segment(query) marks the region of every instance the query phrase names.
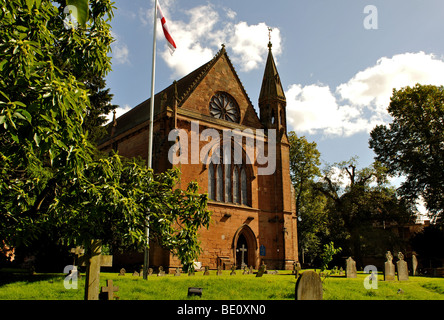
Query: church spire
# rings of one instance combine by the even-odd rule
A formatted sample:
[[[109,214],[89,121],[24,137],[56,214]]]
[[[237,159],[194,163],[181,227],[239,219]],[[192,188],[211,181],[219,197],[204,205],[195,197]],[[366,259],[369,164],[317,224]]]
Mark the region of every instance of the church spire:
[[[280,78],[274,59],[272,51],[271,34],[271,29],[269,29],[270,35],[269,33],[270,40],[268,44],[268,57],[266,62],[262,85],[259,97],[260,120],[264,127],[270,129],[277,129],[280,131],[282,128],[286,133],[286,100],[283,87]]]
[[[268,52],[268,56],[265,68],[261,90],[259,98],[259,103],[264,102],[268,100],[274,100],[276,99],[286,101],[284,92],[277,69],[272,52],[271,35],[270,40],[268,44],[269,51]]]

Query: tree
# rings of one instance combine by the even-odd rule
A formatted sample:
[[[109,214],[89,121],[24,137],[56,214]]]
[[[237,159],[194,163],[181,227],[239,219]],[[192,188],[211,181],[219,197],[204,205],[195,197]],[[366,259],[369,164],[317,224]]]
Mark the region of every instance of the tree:
[[[295,132],[290,132],[288,136],[290,147],[290,170],[291,180],[295,191],[296,213],[298,220],[298,235],[300,251],[302,254],[302,261],[305,262],[305,253],[314,258],[321,251],[321,234],[327,233],[325,229],[327,216],[324,209],[325,201],[325,197],[312,189],[313,181],[320,175],[320,153],[315,142],[309,143],[305,137],[298,137]]]
[[[375,127],[371,133],[369,144],[376,154],[376,159],[389,169],[389,173],[401,175],[406,177],[399,190],[403,198],[414,203],[420,196],[424,199],[426,207],[435,219],[441,219],[444,212],[444,87],[417,84],[416,86],[393,91],[388,111],[393,118],[392,123],[387,126],[381,125]]]
[[[372,254],[381,250],[385,250],[395,244],[387,241],[394,236],[388,234],[381,228],[374,228],[375,223],[382,225],[386,222],[396,222],[402,225],[412,220],[414,216],[412,208],[398,197],[394,189],[386,185],[387,180],[386,169],[377,162],[366,168],[358,170],[356,158],[327,167],[324,171],[324,176],[314,187],[328,198],[327,207],[329,219],[328,226],[330,240],[341,245],[345,254],[353,254],[358,261],[366,254]]]
[[[148,244],[144,232],[148,217],[153,236],[160,240],[161,244],[175,252],[184,264],[189,264],[198,252],[197,229],[209,226],[210,214],[206,208],[207,196],[198,194],[198,185],[192,181],[185,190],[177,189],[178,172],[173,169],[157,176],[135,160],[125,161],[116,155],[110,157],[100,156],[92,145],[84,128],[84,120],[91,105],[87,84],[92,74],[100,80],[111,70],[109,53],[112,40],[109,22],[113,15],[113,8],[110,0],[90,0],[90,16],[85,26],[77,28],[65,28],[63,21],[65,1],[33,0],[0,0],[0,164],[0,239],[13,246],[28,243],[43,233],[57,232],[66,243],[89,245],[92,239],[102,238],[105,242],[120,241],[142,245]]]

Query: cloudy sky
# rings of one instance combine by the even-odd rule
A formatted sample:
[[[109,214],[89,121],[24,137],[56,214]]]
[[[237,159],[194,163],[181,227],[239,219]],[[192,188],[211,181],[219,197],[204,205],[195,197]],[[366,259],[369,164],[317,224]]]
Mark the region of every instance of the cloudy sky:
[[[210,60],[224,44],[248,95],[256,108],[267,54],[268,27],[272,28],[273,51],[287,98],[288,129],[317,143],[324,163],[332,163],[346,160],[358,155],[360,167],[371,165],[374,155],[368,147],[369,132],[378,124],[390,123],[390,118],[386,111],[393,89],[417,83],[444,85],[444,1],[440,0],[277,0],[273,1],[259,0],[159,0],[178,48],[172,57],[169,52],[160,27],[157,44],[156,93],[196,68]],[[113,70],[107,77],[107,84],[114,96],[114,103],[119,105],[119,114],[130,109],[150,97],[153,26],[153,0],[115,0],[115,16],[112,22],[112,31],[116,39],[112,54]]]

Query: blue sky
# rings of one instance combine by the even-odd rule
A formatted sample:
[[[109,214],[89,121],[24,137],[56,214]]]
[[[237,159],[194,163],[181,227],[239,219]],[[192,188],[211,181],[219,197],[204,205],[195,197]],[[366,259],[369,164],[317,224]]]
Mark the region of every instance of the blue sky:
[[[253,104],[256,108],[267,54],[268,33],[267,26],[273,28],[272,37],[273,51],[287,99],[288,130],[294,130],[297,134],[317,143],[323,162],[332,164],[358,155],[360,167],[372,164],[374,154],[368,147],[369,132],[376,125],[391,122],[386,110],[392,89],[418,83],[444,85],[444,0],[365,0],[314,0],[310,1],[290,0],[226,0],[222,1],[184,0],[159,0],[178,48],[172,57],[169,52],[159,24],[157,46],[156,93],[213,58],[223,43]],[[107,84],[114,96],[113,102],[121,107],[118,115],[150,97],[153,18],[153,0],[115,0],[115,16],[111,23],[116,42],[112,46],[113,71],[107,76]]]

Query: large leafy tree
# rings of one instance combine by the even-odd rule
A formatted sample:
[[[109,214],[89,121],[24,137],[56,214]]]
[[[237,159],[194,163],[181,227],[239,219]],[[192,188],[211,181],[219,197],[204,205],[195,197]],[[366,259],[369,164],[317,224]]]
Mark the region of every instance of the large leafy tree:
[[[313,188],[314,180],[320,176],[321,172],[319,168],[320,164],[320,153],[315,142],[308,142],[305,137],[298,137],[295,132],[290,132],[288,136],[290,147],[290,171],[291,179],[295,192],[296,212],[298,219],[298,238],[299,250],[302,254],[302,261],[305,262],[305,256],[315,257],[321,251],[323,234],[327,234],[326,225],[327,215],[324,209],[325,205],[325,197]]]
[[[390,173],[406,176],[405,182],[401,184],[400,192],[404,198],[414,203],[421,196],[424,200],[427,208],[434,218],[442,221],[444,210],[444,87],[417,84],[413,87],[408,87],[398,90],[394,90],[388,110],[394,121],[387,126],[381,125],[376,127],[371,133],[370,146],[377,155],[376,159],[382,163],[388,168]]]
[[[124,161],[116,155],[109,157],[98,157],[84,128],[84,119],[91,107],[87,83],[92,75],[102,79],[111,69],[109,51],[112,40],[109,22],[114,12],[110,0],[90,0],[88,22],[76,28],[67,28],[63,21],[65,1],[33,0],[0,0],[0,239],[11,245],[30,242],[44,232],[57,232],[66,242],[89,245],[91,239],[101,238],[106,242],[119,240],[130,243],[147,244],[144,232],[148,216],[152,236],[157,238],[161,244],[174,251],[186,265],[198,254],[197,229],[202,226],[208,227],[210,214],[206,208],[207,195],[199,195],[197,184],[191,183],[186,190],[177,189],[178,173],[173,170],[157,176],[135,161]]]
[[[409,204],[401,200],[394,189],[387,185],[387,176],[386,169],[377,162],[366,168],[358,169],[357,159],[353,158],[350,160],[335,164],[325,169],[323,178],[316,183],[316,189],[328,198],[327,207],[329,219],[328,226],[330,239],[341,246],[346,254],[353,254],[358,261],[366,254],[376,254],[395,247],[399,248],[402,244],[398,242],[392,234],[382,228],[374,228],[378,223],[381,227],[386,223],[395,222],[401,225],[411,221],[414,217],[414,212]]]

